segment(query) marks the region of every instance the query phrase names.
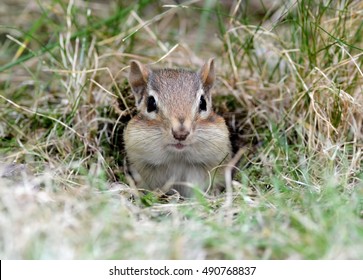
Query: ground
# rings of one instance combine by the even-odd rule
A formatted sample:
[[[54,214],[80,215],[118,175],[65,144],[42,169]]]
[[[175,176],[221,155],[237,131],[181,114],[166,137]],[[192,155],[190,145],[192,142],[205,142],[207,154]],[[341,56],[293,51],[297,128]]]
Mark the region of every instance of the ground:
[[[0,4],[0,259],[363,259],[363,108],[362,38],[363,18],[363,3],[359,1],[212,1],[81,1],[51,0],[41,1],[3,0]],[[122,132],[128,120],[135,114],[134,103],[127,80],[128,66],[131,59],[137,59],[154,67],[178,67],[197,69],[210,57],[215,57],[217,78],[213,93],[214,109],[224,117],[230,128],[236,164],[233,180],[227,180],[227,191],[217,196],[206,194],[183,200],[177,196],[167,197],[158,192],[148,193],[135,187],[125,171]]]

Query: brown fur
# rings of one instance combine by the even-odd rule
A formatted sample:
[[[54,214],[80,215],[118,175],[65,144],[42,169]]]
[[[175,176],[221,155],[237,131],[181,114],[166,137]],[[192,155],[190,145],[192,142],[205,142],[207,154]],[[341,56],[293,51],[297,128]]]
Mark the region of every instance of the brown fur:
[[[210,60],[197,72],[170,69],[152,70],[138,62],[132,62],[129,81],[134,93],[136,100],[140,100],[138,104],[139,114],[129,122],[124,135],[125,146],[130,166],[135,178],[139,178],[138,185],[143,188],[154,190],[159,188],[165,191],[172,189],[179,191],[183,196],[191,196],[192,192],[190,186],[196,186],[204,191],[210,183],[209,172],[219,165],[228,161],[231,155],[231,146],[229,140],[229,134],[223,118],[215,114],[212,109],[210,90],[214,81],[214,60]],[[153,97],[157,105],[157,110],[148,112],[147,107],[149,95]],[[202,94],[206,102],[206,110],[199,109]],[[217,174],[221,175],[221,171]]]

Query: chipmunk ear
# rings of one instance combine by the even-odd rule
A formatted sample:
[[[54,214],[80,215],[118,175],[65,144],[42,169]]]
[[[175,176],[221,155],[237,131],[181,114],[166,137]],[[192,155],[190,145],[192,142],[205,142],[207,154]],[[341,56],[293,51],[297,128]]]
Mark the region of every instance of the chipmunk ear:
[[[129,77],[128,79],[133,92],[135,96],[137,105],[139,105],[141,101],[145,91],[146,91],[149,74],[150,71],[147,66],[143,65],[143,64],[136,60],[132,60],[130,63],[130,68]]]
[[[200,77],[203,84],[203,87],[205,91],[209,91],[212,86],[213,86],[215,79],[214,60],[214,58],[210,58],[202,67],[199,72]]]

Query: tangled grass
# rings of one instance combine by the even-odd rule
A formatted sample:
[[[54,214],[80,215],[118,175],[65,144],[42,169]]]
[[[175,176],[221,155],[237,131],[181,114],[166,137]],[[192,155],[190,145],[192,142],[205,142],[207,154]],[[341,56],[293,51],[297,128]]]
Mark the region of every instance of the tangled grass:
[[[121,1],[90,2],[49,0],[29,3],[23,0],[3,0],[0,5],[0,258],[5,259],[357,259],[363,258],[363,192],[362,188],[363,100],[362,53],[363,3],[359,1],[321,1],[309,0],[264,2],[253,1],[189,1],[178,4],[172,1],[157,2],[145,0],[137,3]],[[182,67],[196,69],[211,56],[216,57],[218,78],[214,91],[214,106],[217,112],[224,116],[230,128],[237,166],[233,181],[228,181],[227,192],[216,197],[200,196],[187,200],[137,190],[125,171],[122,132],[126,123],[135,113],[133,101],[126,79],[130,59],[138,59],[155,67]]]

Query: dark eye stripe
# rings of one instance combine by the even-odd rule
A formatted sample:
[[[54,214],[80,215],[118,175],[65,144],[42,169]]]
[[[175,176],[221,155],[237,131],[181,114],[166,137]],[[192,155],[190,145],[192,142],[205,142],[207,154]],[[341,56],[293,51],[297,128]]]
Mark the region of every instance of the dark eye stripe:
[[[153,96],[149,96],[147,99],[147,112],[149,112],[149,113],[157,110],[157,106],[155,98]]]
[[[206,111],[207,109],[207,104],[205,99],[203,95],[202,95],[200,99],[199,106],[199,111]]]

